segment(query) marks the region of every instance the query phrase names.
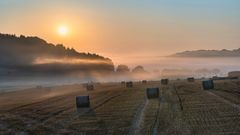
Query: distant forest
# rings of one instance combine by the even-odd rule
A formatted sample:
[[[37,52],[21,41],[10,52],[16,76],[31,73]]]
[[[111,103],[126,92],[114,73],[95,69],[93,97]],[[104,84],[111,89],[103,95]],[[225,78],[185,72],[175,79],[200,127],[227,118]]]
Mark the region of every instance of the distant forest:
[[[27,37],[22,35],[18,37],[14,35],[6,34],[0,34],[0,74],[7,73],[9,74],[14,73],[18,74],[25,73],[38,73],[42,74],[47,73],[45,74],[54,73],[52,74],[59,73],[64,73],[88,71],[105,71],[109,72],[114,71],[114,66],[112,60],[96,54],[86,53],[80,53],[72,48],[67,48],[60,44],[55,45],[50,43],[48,43],[44,40],[37,37]],[[42,63],[36,63],[36,61],[41,59],[46,60],[50,60],[55,59],[57,61],[46,63],[48,62]],[[62,62],[58,62],[58,60],[66,60],[66,63]],[[68,61],[75,60],[75,63],[68,63]]]
[[[240,57],[240,47],[239,49],[229,50],[224,49],[222,50],[204,50],[188,51],[181,52],[171,55],[171,57]]]

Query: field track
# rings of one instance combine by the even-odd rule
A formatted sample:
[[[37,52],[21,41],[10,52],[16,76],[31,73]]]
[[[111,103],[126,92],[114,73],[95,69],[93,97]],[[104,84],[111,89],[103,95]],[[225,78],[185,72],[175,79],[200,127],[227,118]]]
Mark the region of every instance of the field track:
[[[225,103],[239,110],[240,113],[240,106],[230,102],[231,101],[228,101],[225,99],[211,92],[208,91],[206,92],[218,98]]]

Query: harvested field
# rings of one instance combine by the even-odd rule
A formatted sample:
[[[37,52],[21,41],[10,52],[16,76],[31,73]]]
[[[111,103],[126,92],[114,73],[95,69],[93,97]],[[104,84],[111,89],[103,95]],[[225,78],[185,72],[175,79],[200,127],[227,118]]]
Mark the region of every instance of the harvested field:
[[[0,134],[61,134],[112,135],[171,135],[176,134],[180,135],[201,134],[227,134],[236,135],[240,133],[240,112],[239,108],[240,98],[238,93],[240,86],[239,80],[233,80],[215,81],[215,89],[208,91],[202,91],[201,82],[197,80],[191,83],[184,81],[170,81],[168,85],[161,85],[160,81],[150,81],[146,84],[134,83],[133,88],[127,88],[119,83],[113,83],[97,84],[94,91],[88,91],[81,85],[73,85],[53,87],[50,89],[43,88],[39,90],[31,89],[20,91],[0,94]],[[90,95],[91,105],[91,109],[77,111],[75,101],[76,95],[86,95]],[[159,99],[152,99],[148,100],[146,97],[146,87],[160,87],[160,95]]]
[[[222,134],[239,134],[240,118],[240,111],[237,107],[232,104],[226,103],[224,99],[214,95],[215,94],[210,91],[202,91],[200,83],[192,84],[178,84],[180,83],[176,84],[176,88],[179,93],[181,100],[182,98],[183,112],[183,117],[185,121],[189,123],[189,128],[193,134],[217,134],[215,135]]]

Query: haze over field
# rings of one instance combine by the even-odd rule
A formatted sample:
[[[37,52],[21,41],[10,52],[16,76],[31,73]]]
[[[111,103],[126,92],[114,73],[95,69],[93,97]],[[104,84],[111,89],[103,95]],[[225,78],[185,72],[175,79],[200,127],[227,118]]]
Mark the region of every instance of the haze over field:
[[[227,73],[231,71],[236,71],[240,69],[240,62],[239,64],[240,57],[208,57],[207,53],[213,51],[199,51],[201,52],[205,52],[206,57],[193,57],[194,54],[198,55],[197,51],[190,52],[191,55],[187,55],[183,57],[179,56],[163,57],[139,57],[141,58],[128,57],[127,65],[114,65],[111,59],[100,56],[96,54],[84,53],[77,53],[74,49],[66,48],[62,45],[54,45],[43,40],[37,37],[26,37],[22,35],[19,37],[12,35],[0,34],[0,78],[0,91],[6,91],[34,87],[39,85],[48,86],[92,82],[113,82],[125,80],[134,80],[138,81],[144,79],[158,80],[158,79],[166,77],[173,79],[184,78],[191,76],[199,78],[217,76],[227,76]],[[137,64],[145,66],[137,66]],[[186,54],[184,52],[179,54]],[[130,62],[134,60],[134,63]]]
[[[239,15],[240,3],[238,0],[203,0],[199,1],[185,0],[180,1],[176,0],[169,1],[165,0],[154,0],[150,1],[136,0],[123,0],[119,1],[105,0],[100,1],[57,0],[45,0],[41,1],[21,0],[9,0],[5,1],[0,1],[0,16],[1,20],[0,29],[1,36],[0,43],[0,76],[1,82],[10,85],[16,81],[26,85],[26,81],[31,84],[45,83],[54,84],[60,82],[65,84],[77,82],[100,81],[120,81],[126,79],[133,79],[137,80],[146,79],[159,79],[165,76],[169,76],[173,78],[179,78],[188,76],[203,77],[210,77],[214,75],[222,76],[226,76],[228,71],[240,70],[239,57],[226,57],[225,56],[240,56],[239,50],[240,44],[240,13]],[[119,64],[125,66],[127,71],[118,73]],[[139,64],[143,73],[132,72]],[[110,73],[107,77],[102,75],[102,71],[106,71]],[[236,50],[230,55],[228,51],[221,49]],[[174,54],[179,57],[166,57]],[[193,51],[195,50],[213,50],[211,51]],[[224,54],[223,57],[214,57]],[[209,56],[215,56],[210,58],[203,58]]]

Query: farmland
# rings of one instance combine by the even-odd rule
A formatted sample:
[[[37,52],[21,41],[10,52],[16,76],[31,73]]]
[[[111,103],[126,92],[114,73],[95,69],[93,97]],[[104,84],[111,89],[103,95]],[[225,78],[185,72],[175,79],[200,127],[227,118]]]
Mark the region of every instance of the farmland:
[[[0,134],[60,134],[107,135],[141,135],[179,134],[183,135],[200,134],[212,134],[216,135],[223,134],[236,135],[240,133],[240,80],[224,80],[214,81],[216,89],[207,91],[202,90],[201,81],[189,82],[185,80],[170,81],[168,85],[161,85],[160,81],[149,81],[145,84],[138,82],[134,82],[132,88],[126,88],[124,84],[118,83],[102,83],[94,84],[96,90],[86,91],[86,88],[79,84],[52,87],[48,88],[35,88],[19,91],[0,94]],[[79,95],[90,95],[91,109],[76,109],[75,97]],[[146,98],[146,87],[160,87],[160,98],[150,100]]]

